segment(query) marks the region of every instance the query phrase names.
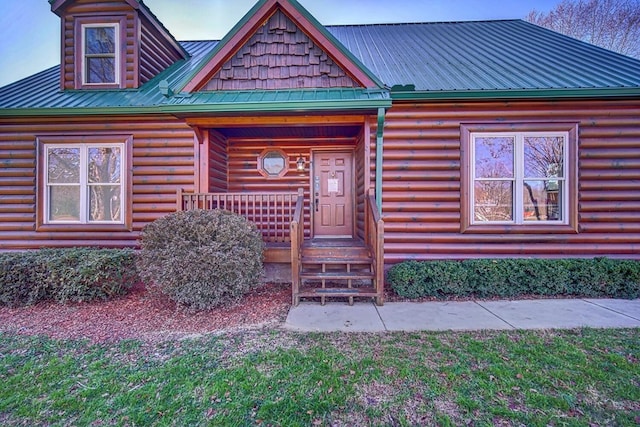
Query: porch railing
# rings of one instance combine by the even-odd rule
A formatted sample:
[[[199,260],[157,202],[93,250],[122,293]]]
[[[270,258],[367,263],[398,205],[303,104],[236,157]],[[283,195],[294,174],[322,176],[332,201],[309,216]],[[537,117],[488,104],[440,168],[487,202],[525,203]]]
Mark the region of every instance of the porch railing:
[[[301,261],[301,248],[304,241],[304,197],[302,189],[300,189],[298,194],[294,212],[290,225],[291,255],[292,286],[293,304],[296,304],[295,297],[299,291],[300,283]]]
[[[290,231],[290,226],[298,198],[298,193],[271,192],[265,193],[186,193],[179,189],[177,196],[177,210],[216,209],[224,209],[240,215],[253,222],[261,232],[265,243],[289,243],[291,238]]]
[[[365,243],[368,247],[372,255],[376,278],[375,282],[376,286],[376,305],[382,305],[384,293],[384,222],[381,217],[376,203],[374,190],[371,190],[367,196],[367,200],[365,204]]]

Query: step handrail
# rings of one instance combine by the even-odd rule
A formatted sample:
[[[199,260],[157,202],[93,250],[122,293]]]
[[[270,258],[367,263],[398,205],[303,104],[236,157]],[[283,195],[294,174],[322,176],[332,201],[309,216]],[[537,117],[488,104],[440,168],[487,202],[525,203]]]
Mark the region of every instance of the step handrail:
[[[370,189],[369,193],[366,198],[365,209],[365,223],[366,229],[365,238],[365,242],[372,255],[376,279],[376,305],[383,305],[384,287],[384,222],[381,216],[376,203],[374,190]]]
[[[301,262],[301,247],[304,240],[304,192],[302,188],[299,188],[294,213],[290,223],[291,260],[292,280],[292,304],[297,305],[300,284]]]

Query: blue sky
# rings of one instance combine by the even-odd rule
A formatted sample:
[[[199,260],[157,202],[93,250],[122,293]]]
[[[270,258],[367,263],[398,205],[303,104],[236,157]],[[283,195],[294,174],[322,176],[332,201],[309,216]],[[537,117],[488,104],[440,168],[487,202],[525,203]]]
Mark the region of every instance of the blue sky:
[[[298,0],[323,25],[402,22],[424,22],[511,19],[523,18],[532,9],[545,12],[553,8],[560,0]],[[0,0],[3,12],[0,16],[0,53],[0,87],[60,63],[60,19],[50,11],[48,0]],[[221,39],[258,0],[144,0],[146,4],[178,40]]]

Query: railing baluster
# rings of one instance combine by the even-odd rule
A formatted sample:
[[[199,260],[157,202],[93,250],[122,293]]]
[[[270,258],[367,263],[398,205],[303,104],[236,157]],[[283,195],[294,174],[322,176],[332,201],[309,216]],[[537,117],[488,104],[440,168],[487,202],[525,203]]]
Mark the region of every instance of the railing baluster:
[[[176,210],[190,210],[203,209],[207,210],[218,209],[224,209],[242,216],[256,224],[257,228],[261,233],[265,242],[282,243],[292,242],[290,230],[292,217],[297,206],[299,194],[279,192],[263,193],[186,193],[180,190],[177,193]],[[304,239],[304,214],[299,224],[298,232]]]

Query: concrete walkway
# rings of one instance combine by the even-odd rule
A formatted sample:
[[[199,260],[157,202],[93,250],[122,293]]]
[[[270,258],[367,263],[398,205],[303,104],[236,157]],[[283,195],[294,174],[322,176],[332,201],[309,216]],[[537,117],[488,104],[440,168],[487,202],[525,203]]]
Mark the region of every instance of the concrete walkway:
[[[331,302],[323,306],[318,302],[303,302],[299,306],[291,308],[285,324],[285,328],[301,331],[314,331],[325,332],[332,331],[355,332],[405,331],[482,330],[537,329],[567,329],[583,327],[602,328],[640,328],[640,299],[632,300],[602,299],[542,299],[538,300],[442,302],[391,302],[379,307],[372,303],[361,302],[350,306],[345,302]]]

